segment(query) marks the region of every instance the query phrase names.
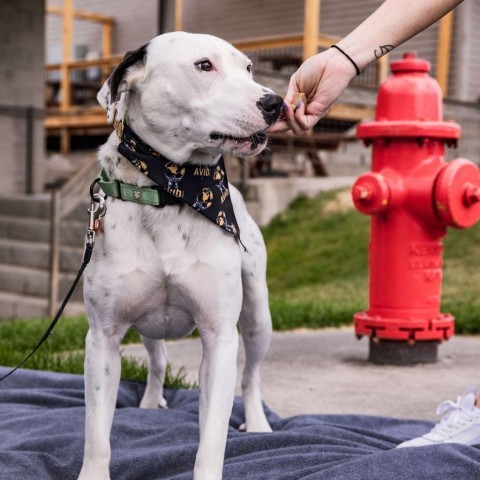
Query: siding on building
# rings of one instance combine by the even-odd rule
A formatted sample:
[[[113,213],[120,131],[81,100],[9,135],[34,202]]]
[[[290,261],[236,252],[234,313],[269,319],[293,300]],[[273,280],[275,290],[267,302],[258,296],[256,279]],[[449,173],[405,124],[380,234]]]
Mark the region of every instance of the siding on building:
[[[293,33],[300,33],[303,29],[303,0],[245,0],[241,3],[237,0],[184,0],[184,25],[186,30],[202,33],[210,33],[224,38],[230,41],[264,36]],[[337,0],[321,0],[320,30],[322,33],[340,37],[344,37],[373,12],[381,4],[383,0],[364,0],[360,2],[353,0],[345,0],[341,3]],[[438,24],[435,24],[391,53],[391,60],[399,59],[407,51],[415,50],[420,57],[428,59],[432,64],[432,72],[435,73],[438,29]],[[479,6],[480,16],[480,2],[476,0]],[[478,37],[480,49],[480,34]]]
[[[470,99],[478,101],[480,97],[480,31],[479,27],[480,23],[480,0],[473,0],[471,5],[472,13],[469,17],[470,23],[471,38],[467,39],[469,46],[467,61],[468,69],[467,77],[469,80],[467,94]]]
[[[230,41],[283,34],[300,33],[303,29],[304,0],[184,0],[184,29],[187,31],[217,35]],[[75,0],[75,8],[113,16],[116,20],[113,47],[115,53],[122,53],[144,43],[158,33],[158,0],[144,0],[137,2],[126,0]],[[470,0],[457,8],[470,9],[467,15],[468,29],[464,32],[466,26],[459,27],[456,15],[454,25],[454,40],[452,44],[452,67],[450,71],[449,94],[454,98],[476,101],[480,94],[480,29],[475,27],[480,24],[480,0]],[[343,37],[368,16],[381,4],[383,0],[342,0],[322,0],[320,28],[322,33]],[[438,24],[435,24],[394,51],[390,56],[392,60],[400,58],[404,52],[414,50],[432,63],[432,73],[435,74],[437,49]],[[99,26],[88,22],[75,21],[75,45],[87,45],[89,51],[101,51],[101,30]],[[47,21],[48,60],[57,61],[61,56],[61,22],[59,18],[48,16]],[[467,78],[459,79],[458,49],[464,49],[462,70]],[[49,4],[60,5],[63,0],[49,0]]]

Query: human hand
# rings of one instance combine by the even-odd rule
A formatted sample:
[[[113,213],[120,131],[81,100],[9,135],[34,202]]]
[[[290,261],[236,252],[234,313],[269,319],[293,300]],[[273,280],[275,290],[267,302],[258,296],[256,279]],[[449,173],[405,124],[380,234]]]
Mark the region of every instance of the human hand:
[[[327,114],[330,107],[348,85],[356,73],[355,68],[343,55],[335,49],[329,49],[307,59],[291,77],[288,90],[284,104],[284,114],[281,120],[277,121],[268,131],[273,133],[286,131],[291,129],[297,135],[303,134],[310,129],[323,117]],[[307,106],[302,103],[295,109],[291,104],[296,92],[304,92],[307,97]]]

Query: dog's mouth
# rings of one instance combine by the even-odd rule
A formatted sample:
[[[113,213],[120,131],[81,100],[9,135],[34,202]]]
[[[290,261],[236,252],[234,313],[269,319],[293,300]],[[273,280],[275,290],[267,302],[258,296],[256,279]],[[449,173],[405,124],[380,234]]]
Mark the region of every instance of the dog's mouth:
[[[210,135],[210,140],[222,140],[225,147],[233,152],[242,153],[250,152],[253,154],[259,147],[263,148],[267,141],[267,134],[263,131],[258,131],[246,137],[239,137],[231,134],[214,131]]]

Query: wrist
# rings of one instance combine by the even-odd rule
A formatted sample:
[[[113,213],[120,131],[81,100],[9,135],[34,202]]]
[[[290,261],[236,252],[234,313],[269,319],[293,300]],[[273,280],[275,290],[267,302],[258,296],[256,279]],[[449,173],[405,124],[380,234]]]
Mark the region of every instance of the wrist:
[[[357,74],[357,70],[353,64],[345,55],[335,48],[331,48],[324,53],[328,52],[329,56],[326,66],[327,69],[331,69],[342,76],[348,78],[348,81],[351,81]]]
[[[373,48],[370,52],[369,48],[355,43],[347,37],[343,39],[336,44],[343,50],[353,59],[361,71],[362,71],[371,63],[375,60],[373,53]]]
[[[332,48],[338,51],[351,63],[355,70],[357,76],[361,74],[361,72],[357,64],[356,63],[348,53],[347,53],[341,48],[337,45],[333,45],[329,48]]]

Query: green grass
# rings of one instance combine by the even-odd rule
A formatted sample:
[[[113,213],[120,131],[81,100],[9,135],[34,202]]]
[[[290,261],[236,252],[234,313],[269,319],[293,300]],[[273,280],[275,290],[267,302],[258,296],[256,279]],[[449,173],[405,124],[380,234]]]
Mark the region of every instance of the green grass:
[[[26,368],[66,373],[83,374],[85,336],[88,330],[88,325],[85,317],[77,317],[75,318],[62,318],[48,339],[24,366]],[[0,323],[0,365],[14,366],[20,363],[36,344],[43,334],[51,319],[26,319],[24,320],[16,320]],[[146,381],[147,373],[147,365],[122,356],[122,380]],[[187,381],[184,369],[173,372],[170,365],[167,368],[165,385],[169,388],[196,388],[196,384]],[[123,344],[140,342],[140,337],[131,329],[124,338]]]
[[[351,323],[352,313],[365,307],[367,299],[366,247],[368,243],[368,220],[352,211],[333,213],[325,213],[325,205],[332,202],[336,194],[330,193],[314,199],[300,198],[284,213],[277,217],[263,232],[267,244],[268,254],[268,279],[272,317],[274,328],[283,330],[301,327],[317,328]]]
[[[274,328],[281,330],[303,327],[316,328],[351,324],[353,313],[367,308],[368,282],[368,264],[369,218],[352,209],[332,213],[326,205],[338,204],[342,194],[334,192],[312,199],[300,198],[284,213],[277,217],[264,231],[268,252],[268,281],[270,289],[270,301]],[[456,318],[456,333],[480,334],[480,225],[467,230],[449,229],[445,242],[443,296],[442,311],[452,313]]]
[[[369,218],[351,209],[335,211],[328,207],[339,202],[343,193],[333,192],[314,199],[300,198],[284,213],[279,216],[263,231],[268,248],[268,280],[273,323],[276,330],[331,327],[351,324],[353,313],[366,309],[368,288],[367,251],[369,236]],[[480,327],[480,225],[468,230],[450,230],[445,240],[445,257],[442,311],[452,313],[456,318],[456,331],[460,333],[479,334]],[[85,318],[66,318],[61,320],[49,339],[25,366],[30,368],[77,373],[83,372],[83,351],[87,325]],[[50,320],[22,320],[0,323],[0,365],[14,365],[21,361],[42,335]],[[146,380],[146,366],[122,357],[122,378],[130,380]],[[167,376],[167,385],[174,388],[195,386],[187,383],[183,371],[172,373],[170,369]],[[124,343],[139,342],[138,335],[132,331],[127,334]]]

